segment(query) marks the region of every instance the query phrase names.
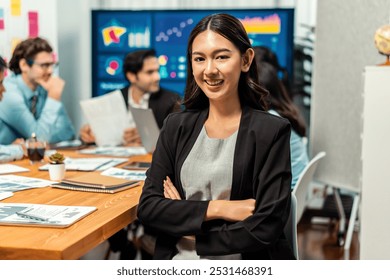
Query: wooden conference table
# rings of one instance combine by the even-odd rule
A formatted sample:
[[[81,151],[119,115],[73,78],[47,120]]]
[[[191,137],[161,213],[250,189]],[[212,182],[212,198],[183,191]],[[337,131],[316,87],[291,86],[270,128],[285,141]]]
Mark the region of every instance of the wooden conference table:
[[[33,203],[59,205],[93,206],[98,207],[96,211],[67,228],[57,228],[25,226],[0,226],[0,259],[39,259],[43,260],[56,259],[77,259],[110,237],[116,232],[136,219],[136,210],[141,192],[141,186],[113,194],[74,191],[57,189],[50,187],[33,189],[15,192],[13,197],[2,200],[1,202],[24,203]],[[38,171],[39,164],[31,165],[28,158],[11,163],[30,169],[30,172],[16,173],[15,175],[49,179],[48,171]],[[73,151],[61,151],[68,157],[89,157],[86,155],[81,155]],[[130,157],[131,160],[150,161],[151,155]],[[66,171],[66,178],[71,178],[82,172]]]

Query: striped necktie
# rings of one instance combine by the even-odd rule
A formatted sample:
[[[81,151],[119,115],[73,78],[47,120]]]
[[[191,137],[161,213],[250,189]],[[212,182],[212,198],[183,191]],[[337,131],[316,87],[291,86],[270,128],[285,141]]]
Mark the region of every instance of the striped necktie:
[[[31,98],[31,106],[30,108],[31,112],[36,119],[36,108],[38,97],[39,96],[35,95]]]

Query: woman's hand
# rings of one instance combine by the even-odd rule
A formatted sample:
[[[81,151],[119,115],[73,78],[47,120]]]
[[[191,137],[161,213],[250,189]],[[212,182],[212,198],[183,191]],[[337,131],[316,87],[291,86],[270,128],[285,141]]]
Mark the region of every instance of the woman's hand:
[[[216,200],[210,201],[208,208],[206,213],[205,220],[222,219],[228,221],[234,222],[241,221],[247,218],[253,214],[255,207],[255,199],[247,199],[245,200],[233,200],[235,201]]]
[[[245,200],[236,200],[232,201],[222,200],[214,200],[210,201],[208,208],[206,213],[205,220],[222,219],[228,221],[234,222],[241,221],[247,218],[253,214],[255,207],[255,199],[247,199]],[[168,175],[163,182],[164,190],[164,197],[169,199],[176,200],[182,200],[176,188],[173,184]]]
[[[181,198],[177,190],[168,176],[166,176],[166,180],[163,181],[164,191],[164,197],[167,198],[175,200],[181,200]]]

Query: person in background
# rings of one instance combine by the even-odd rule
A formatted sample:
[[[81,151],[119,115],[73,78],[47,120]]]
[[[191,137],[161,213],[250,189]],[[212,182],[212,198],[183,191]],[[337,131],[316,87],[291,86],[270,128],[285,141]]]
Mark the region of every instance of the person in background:
[[[289,217],[291,200],[290,125],[287,120],[267,113],[267,91],[259,85],[254,52],[242,23],[236,18],[227,14],[213,14],[202,19],[190,33],[187,51],[187,80],[184,99],[185,110],[167,116],[144,184],[137,212],[140,222],[158,232],[154,254],[156,259],[295,259],[291,247],[284,234],[283,230]]]
[[[304,120],[297,107],[293,102],[288,94],[286,89],[278,77],[277,70],[274,66],[266,62],[260,62],[257,64],[260,83],[270,92],[270,113],[288,119],[292,127],[290,142],[291,163],[292,175],[291,188],[293,189],[301,173],[307,165],[309,161],[307,151],[306,128]]]
[[[291,99],[293,98],[288,72],[286,68],[281,66],[278,59],[277,55],[272,50],[265,46],[255,46],[253,48],[256,54],[255,59],[257,63],[264,61],[272,65],[277,71],[278,76],[287,91],[287,93]]]
[[[120,90],[123,96],[127,108],[131,107],[147,109],[152,109],[157,123],[161,130],[164,119],[172,112],[180,110],[180,95],[162,88],[160,86],[159,64],[157,59],[155,50],[149,49],[130,52],[125,58],[123,64],[123,72],[127,81],[131,84]],[[123,145],[140,144],[140,138],[129,110],[129,127],[123,132]],[[95,138],[93,132],[87,123],[80,130],[80,137],[83,142],[87,143],[91,143],[95,142]]]
[[[0,142],[7,144],[11,143],[18,138],[28,139],[34,132],[39,139],[44,140],[50,143],[73,139],[75,134],[73,126],[61,101],[61,98],[65,84],[64,80],[57,76],[53,75],[54,68],[57,64],[54,57],[52,48],[46,40],[38,37],[24,40],[16,46],[9,64],[9,69],[14,72],[4,80],[5,91],[3,100],[0,104],[0,118],[3,122],[4,126],[0,132]]]
[[[17,160],[23,158],[24,154],[23,144],[21,143],[22,144],[0,145],[0,163],[6,162],[8,161]],[[6,69],[7,67],[6,63],[2,57],[0,55],[0,103],[2,99],[5,89],[3,83],[4,78]],[[3,130],[4,124],[2,120],[0,120],[0,131]],[[20,139],[15,141],[20,142]]]

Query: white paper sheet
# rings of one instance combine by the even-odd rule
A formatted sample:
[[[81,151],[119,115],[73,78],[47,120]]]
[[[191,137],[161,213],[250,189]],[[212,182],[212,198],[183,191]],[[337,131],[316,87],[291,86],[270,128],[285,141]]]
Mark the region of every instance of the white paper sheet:
[[[21,172],[26,172],[30,171],[29,169],[21,167],[17,165],[9,164],[0,164],[0,174],[5,174]]]
[[[0,175],[0,191],[9,191],[13,192],[28,189],[45,187],[53,184],[57,182],[30,177],[21,176],[13,175]]]
[[[90,148],[81,150],[78,152],[82,154],[95,155],[103,155],[107,156],[124,157],[128,158],[129,157],[139,155],[144,155],[148,154],[144,147],[100,147],[96,148]]]
[[[86,100],[80,101],[80,105],[93,132],[98,146],[114,146],[122,144],[123,134],[125,128],[129,127],[129,121],[126,106],[120,91],[119,90],[104,95]]]
[[[127,159],[113,158],[108,158],[106,157],[102,158],[98,158],[94,157],[96,158],[66,158],[64,162],[65,164],[66,170],[88,171],[92,171],[99,170],[101,171],[117,165],[127,161]],[[47,164],[40,167],[39,166],[39,170],[43,171],[47,171],[49,168],[49,164]]]
[[[114,168],[110,168],[101,173],[103,175],[108,176],[125,179],[130,180],[145,180],[146,178],[146,170],[128,170],[112,167]]]
[[[51,205],[38,204],[16,203],[0,203],[0,224],[13,225],[21,225],[57,227],[67,227],[96,210],[97,208],[93,206],[73,206]]]

